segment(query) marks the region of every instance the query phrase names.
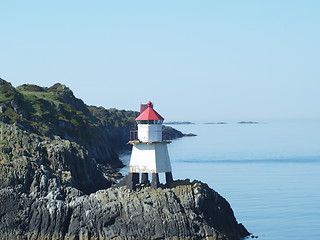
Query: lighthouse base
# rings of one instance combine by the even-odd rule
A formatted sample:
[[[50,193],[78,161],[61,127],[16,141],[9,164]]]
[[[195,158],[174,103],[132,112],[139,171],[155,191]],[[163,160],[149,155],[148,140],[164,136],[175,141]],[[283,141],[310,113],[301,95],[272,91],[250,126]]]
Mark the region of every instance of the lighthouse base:
[[[160,187],[159,174],[157,173],[151,173],[151,183],[148,179],[148,173],[142,173],[141,176],[141,184],[148,185],[146,186],[151,186],[151,188],[156,188]],[[137,186],[139,183],[139,173],[135,173],[129,172],[127,176],[126,187],[131,190],[135,190]],[[166,185],[169,186],[173,181],[173,179],[172,172],[167,172],[165,173]]]
[[[167,146],[167,142],[138,142],[133,144],[133,147],[130,162],[129,168],[129,172],[150,173],[171,172],[171,166]]]
[[[168,142],[142,142],[132,142],[133,146],[130,162],[128,174],[127,185],[128,188],[134,190],[139,182],[139,173],[141,173],[141,184],[145,185],[149,185],[153,188],[160,188],[159,173],[165,173],[166,184],[170,185],[173,181],[171,166],[167,146]],[[151,180],[149,183],[148,175],[151,174]]]

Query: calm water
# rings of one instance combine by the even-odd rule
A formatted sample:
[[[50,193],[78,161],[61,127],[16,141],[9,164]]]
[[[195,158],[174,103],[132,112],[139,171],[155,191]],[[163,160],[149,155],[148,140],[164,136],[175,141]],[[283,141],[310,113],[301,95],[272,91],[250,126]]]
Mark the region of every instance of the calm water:
[[[237,124],[233,123],[222,125],[197,124],[191,125],[174,125],[174,127],[185,133],[191,132],[197,134],[197,137],[186,137],[173,141],[168,147],[175,179],[197,179],[207,183],[229,201],[235,213],[237,220],[245,225],[247,229],[262,240],[285,240],[320,239],[320,128],[320,122],[309,122],[270,122],[258,124]],[[124,161],[128,161],[128,157],[123,156]]]

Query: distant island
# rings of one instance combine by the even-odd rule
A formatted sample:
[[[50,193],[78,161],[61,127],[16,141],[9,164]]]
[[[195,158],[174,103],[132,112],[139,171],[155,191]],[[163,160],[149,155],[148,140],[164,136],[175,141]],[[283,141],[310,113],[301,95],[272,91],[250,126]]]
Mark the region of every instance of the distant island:
[[[165,122],[164,124],[174,125],[175,124],[182,124],[180,125],[185,124],[185,125],[188,124],[196,124],[188,121],[180,121],[182,122],[178,121],[173,121],[171,122]]]
[[[207,123],[203,123],[206,124],[229,124],[226,122],[209,122]]]
[[[197,136],[197,135],[193,133],[189,133],[187,134],[183,134],[184,137],[188,137]]]
[[[242,121],[238,122],[238,124],[259,124],[259,122],[251,121]]]

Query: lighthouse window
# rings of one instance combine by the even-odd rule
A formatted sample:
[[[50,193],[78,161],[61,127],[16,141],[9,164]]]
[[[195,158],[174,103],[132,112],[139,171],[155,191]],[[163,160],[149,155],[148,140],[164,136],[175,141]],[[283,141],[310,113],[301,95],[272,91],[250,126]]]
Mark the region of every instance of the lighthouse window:
[[[163,120],[137,120],[137,123],[140,124],[162,124],[163,122]]]

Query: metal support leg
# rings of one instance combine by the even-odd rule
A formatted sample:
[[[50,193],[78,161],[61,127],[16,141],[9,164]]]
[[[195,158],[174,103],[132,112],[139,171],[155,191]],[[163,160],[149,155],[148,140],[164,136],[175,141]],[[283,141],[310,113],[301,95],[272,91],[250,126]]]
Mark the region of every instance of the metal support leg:
[[[128,189],[133,190],[134,185],[133,184],[133,178],[132,173],[128,173],[127,177],[127,181],[126,185]]]
[[[172,172],[166,172],[165,174],[166,180],[166,184],[170,184],[174,181],[173,180]]]
[[[139,184],[139,173],[128,173],[127,180],[127,188],[129,188],[131,190],[135,190],[137,184]]]
[[[148,177],[148,173],[142,173],[141,178],[141,183],[144,184],[148,184],[149,182]]]
[[[158,173],[152,173],[152,177],[151,188],[158,188],[160,184],[159,179]]]

